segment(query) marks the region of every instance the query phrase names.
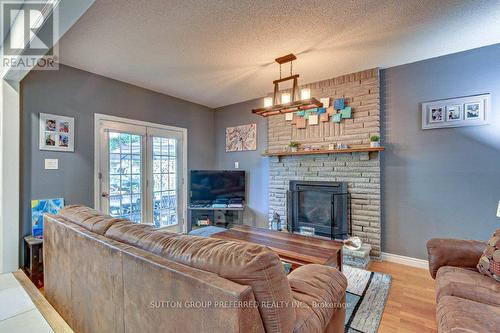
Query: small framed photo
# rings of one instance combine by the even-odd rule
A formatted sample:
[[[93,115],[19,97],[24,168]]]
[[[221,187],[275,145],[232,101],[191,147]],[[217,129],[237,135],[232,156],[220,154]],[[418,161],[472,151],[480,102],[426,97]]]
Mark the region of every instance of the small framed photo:
[[[436,106],[430,108],[429,121],[431,123],[437,123],[442,122],[444,121],[444,117],[445,107],[443,106]]]
[[[491,104],[491,94],[485,94],[445,99],[421,103],[422,121],[422,130],[432,129],[447,128],[469,126],[475,126],[488,125],[490,120]]]
[[[465,119],[468,120],[477,120],[481,119],[481,115],[483,112],[483,104],[480,102],[474,102],[472,103],[466,103],[465,106]]]
[[[463,120],[462,105],[452,105],[446,107],[446,121],[451,121],[451,122]]]
[[[74,118],[50,114],[40,113],[39,126],[39,149],[44,150],[74,152]]]
[[[50,132],[56,132],[56,121],[53,119],[47,119],[43,122],[45,123],[45,131]]]

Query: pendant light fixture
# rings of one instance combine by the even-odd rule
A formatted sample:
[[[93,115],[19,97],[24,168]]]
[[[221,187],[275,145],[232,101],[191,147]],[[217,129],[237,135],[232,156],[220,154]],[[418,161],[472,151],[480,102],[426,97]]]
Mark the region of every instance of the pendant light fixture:
[[[294,54],[290,54],[280,57],[274,60],[280,65],[280,78],[273,81],[274,87],[274,91],[273,98],[269,97],[264,98],[264,107],[252,110],[253,113],[266,117],[273,115],[286,113],[314,108],[323,107],[322,103],[316,99],[311,97],[311,92],[309,88],[302,89],[300,93],[300,98],[298,98],[298,82],[299,74],[293,74],[293,61],[297,59]],[[287,81],[293,81],[291,93],[285,92],[279,95],[279,83]],[[282,64],[286,63],[290,63],[290,75],[286,77],[282,77]]]

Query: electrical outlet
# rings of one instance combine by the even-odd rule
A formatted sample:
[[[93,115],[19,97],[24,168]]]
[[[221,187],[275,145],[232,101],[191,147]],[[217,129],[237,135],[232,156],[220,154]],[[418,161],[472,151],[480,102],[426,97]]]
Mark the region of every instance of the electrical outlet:
[[[234,162],[234,167],[235,169],[239,169],[239,162]]]
[[[500,200],[498,205],[497,212],[497,217],[500,217]]]
[[[45,169],[48,170],[58,170],[58,159],[46,159],[44,160],[45,164]]]

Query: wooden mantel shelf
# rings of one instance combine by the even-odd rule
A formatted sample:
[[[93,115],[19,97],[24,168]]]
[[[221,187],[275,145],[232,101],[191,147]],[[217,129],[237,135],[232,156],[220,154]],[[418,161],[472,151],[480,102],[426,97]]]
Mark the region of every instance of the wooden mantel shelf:
[[[283,156],[306,155],[329,154],[355,153],[374,152],[380,152],[386,149],[383,147],[374,147],[376,148],[368,147],[354,147],[346,149],[322,150],[312,150],[308,151],[302,150],[294,152],[288,151],[266,152],[261,155],[265,156],[269,157],[274,156]]]

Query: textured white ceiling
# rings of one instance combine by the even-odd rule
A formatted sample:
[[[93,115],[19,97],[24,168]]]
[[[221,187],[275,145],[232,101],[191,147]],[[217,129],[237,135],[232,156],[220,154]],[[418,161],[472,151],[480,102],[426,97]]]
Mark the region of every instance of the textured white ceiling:
[[[304,0],[282,1],[257,0],[253,1],[207,0],[98,0],[60,41],[61,63],[212,107],[217,107],[262,96],[272,90],[271,81],[279,75],[278,65],[273,62],[273,58],[292,52],[299,56],[293,69],[301,75],[299,83],[307,83],[377,66],[384,68],[492,44],[500,43],[500,1],[414,0],[366,0],[362,1]]]

